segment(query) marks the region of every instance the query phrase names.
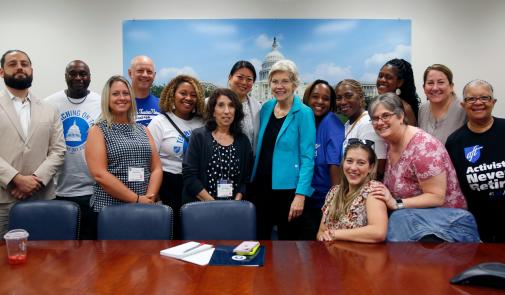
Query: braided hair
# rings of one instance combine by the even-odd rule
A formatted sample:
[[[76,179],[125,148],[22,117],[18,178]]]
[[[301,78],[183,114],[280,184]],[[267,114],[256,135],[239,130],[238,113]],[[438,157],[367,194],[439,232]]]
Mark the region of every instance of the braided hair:
[[[397,79],[403,80],[403,84],[400,88],[401,93],[399,97],[410,105],[414,113],[417,121],[420,101],[416,91],[412,67],[410,63],[403,59],[399,59],[395,58],[387,62],[385,65],[389,65],[397,69]]]

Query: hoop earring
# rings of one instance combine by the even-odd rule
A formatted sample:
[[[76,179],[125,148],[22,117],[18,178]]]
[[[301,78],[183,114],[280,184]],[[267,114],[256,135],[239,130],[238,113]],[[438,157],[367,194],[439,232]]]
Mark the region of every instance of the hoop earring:
[[[399,95],[397,96],[401,95],[401,89],[399,88],[398,87],[395,91],[396,95]]]

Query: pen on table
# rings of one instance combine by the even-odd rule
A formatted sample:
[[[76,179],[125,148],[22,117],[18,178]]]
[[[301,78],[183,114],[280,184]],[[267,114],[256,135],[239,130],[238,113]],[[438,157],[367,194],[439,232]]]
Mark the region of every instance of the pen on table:
[[[206,244],[202,243],[198,243],[198,244],[183,251],[183,253],[186,253],[193,250],[198,248],[199,247]]]

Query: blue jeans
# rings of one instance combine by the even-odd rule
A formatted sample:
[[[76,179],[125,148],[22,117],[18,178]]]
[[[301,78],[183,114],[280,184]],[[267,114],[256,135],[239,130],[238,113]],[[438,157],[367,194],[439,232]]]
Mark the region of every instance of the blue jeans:
[[[445,208],[406,209],[396,210],[390,215],[388,225],[387,241],[400,242],[407,242],[418,241],[423,237],[429,235],[434,235],[443,240],[449,242],[480,242],[480,238],[478,232],[475,220],[471,213],[463,209]]]

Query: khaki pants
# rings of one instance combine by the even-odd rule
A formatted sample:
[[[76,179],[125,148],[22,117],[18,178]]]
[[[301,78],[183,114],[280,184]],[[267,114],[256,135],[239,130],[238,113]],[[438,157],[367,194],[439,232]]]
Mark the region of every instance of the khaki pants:
[[[3,238],[3,235],[8,231],[9,221],[9,214],[10,210],[15,203],[16,202],[11,202],[13,203],[1,203],[0,206],[0,238]]]

